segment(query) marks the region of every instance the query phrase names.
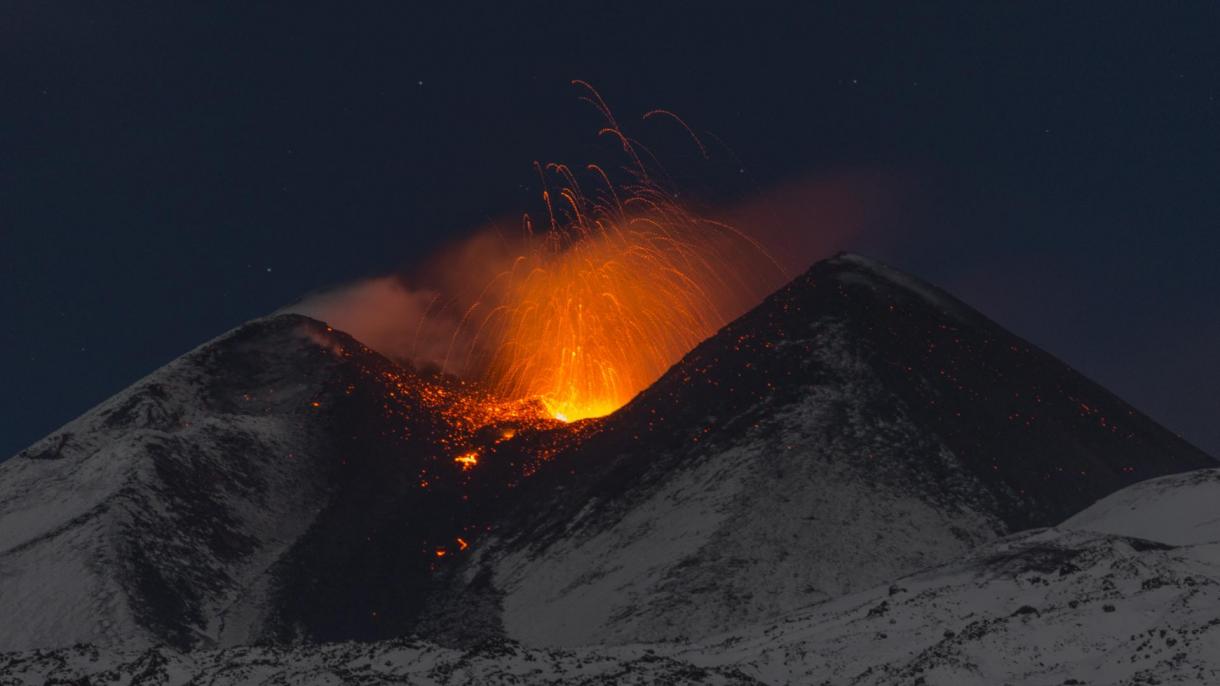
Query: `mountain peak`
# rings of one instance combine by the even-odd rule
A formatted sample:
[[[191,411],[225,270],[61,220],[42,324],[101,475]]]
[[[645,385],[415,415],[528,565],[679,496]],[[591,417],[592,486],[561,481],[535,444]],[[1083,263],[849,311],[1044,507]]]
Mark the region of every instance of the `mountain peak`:
[[[961,321],[972,319],[986,321],[978,312],[948,293],[937,287],[877,259],[850,252],[840,252],[833,257],[815,264],[807,271],[806,276],[828,274],[846,283],[867,284],[879,292],[902,293],[918,296],[937,309],[950,316]]]

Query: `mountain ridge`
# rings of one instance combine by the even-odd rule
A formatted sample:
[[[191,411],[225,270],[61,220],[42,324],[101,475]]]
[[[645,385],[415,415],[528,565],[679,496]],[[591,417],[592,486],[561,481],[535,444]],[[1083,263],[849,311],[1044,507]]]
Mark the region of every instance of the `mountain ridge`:
[[[1213,492],[1220,482],[1220,467],[1163,477],[1123,489],[1056,528],[1022,532],[990,543],[963,558],[840,599],[798,608],[773,623],[740,627],[706,640],[564,650],[530,647],[500,638],[458,650],[414,639],[285,647],[249,646],[184,654],[162,648],[115,651],[84,645],[55,650],[0,654],[0,676],[17,685],[53,682],[262,683],[328,684],[356,680],[365,684],[426,683],[565,684],[640,683],[770,684],[849,683],[878,686],[896,683],[947,683],[984,686],[999,683],[1105,683],[1125,686],[1212,683],[1220,678],[1220,620],[1213,611],[1220,599],[1220,509]]]
[[[134,647],[162,642],[181,650],[267,642],[378,640],[415,633],[450,646],[514,639],[532,649],[704,639],[736,626],[769,622],[799,606],[843,596],[953,559],[1019,529],[1056,524],[1117,488],[1147,477],[1216,463],[1058,361],[1007,332],[939,289],[865,258],[845,254],[817,265],[699,346],[626,406],[609,417],[570,424],[520,421],[512,413],[474,422],[463,405],[481,391],[452,381],[424,379],[318,321],[293,315],[256,320],[189,352],[0,466],[0,565],[6,570],[0,610],[32,621],[0,631],[0,651],[80,643]],[[453,457],[477,450],[478,467],[459,470]]]

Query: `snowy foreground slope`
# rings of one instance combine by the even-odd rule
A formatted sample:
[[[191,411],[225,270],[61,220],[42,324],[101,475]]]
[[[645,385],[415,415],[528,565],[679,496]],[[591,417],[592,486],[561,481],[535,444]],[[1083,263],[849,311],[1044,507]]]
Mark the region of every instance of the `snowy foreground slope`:
[[[304,337],[249,329],[188,353],[0,466],[0,617],[0,643],[9,648],[42,647],[78,641],[101,641],[128,646],[164,642],[190,646],[194,634],[217,634],[229,607],[285,543],[300,535],[318,511],[323,475],[314,466],[321,437],[310,430],[305,417],[308,404],[335,371]],[[297,356],[310,358],[314,372],[301,375]],[[152,599],[168,597],[168,605],[160,608]]]
[[[1209,498],[1220,483],[1220,470],[1212,469],[1164,478],[1127,488],[1056,528],[1030,531],[989,544],[952,563],[792,613],[782,621],[741,629],[706,641],[562,650],[524,647],[513,642],[493,641],[463,651],[414,640],[332,644],[294,648],[249,647],[181,654],[165,649],[123,652],[99,650],[90,646],[0,655],[0,682],[18,684],[82,682],[128,684],[329,684],[352,683],[379,684],[979,684],[1220,684],[1220,499]],[[1183,501],[1198,504],[1187,512],[1176,506]]]
[[[953,563],[894,581],[890,584],[794,613],[782,622],[704,642],[676,653],[700,665],[732,665],[767,683],[1092,684],[1220,684],[1220,498],[1214,497],[1220,484],[1220,470],[1213,469],[1161,478],[1120,491],[1056,528],[1021,533],[983,547]],[[1179,505],[1193,503],[1188,513]]]
[[[524,648],[512,642],[493,642],[463,651],[405,639],[370,643],[342,643],[293,649],[246,647],[182,654],[160,648],[128,653],[99,651],[88,645],[48,652],[0,655],[0,684],[80,683],[175,686],[201,682],[218,686],[257,684],[305,685],[380,684],[407,684],[425,686],[485,685],[490,686],[563,684],[649,686],[657,684],[683,684],[717,686],[749,686],[761,683],[733,668],[702,668],[644,649],[605,655],[596,651],[552,651]]]

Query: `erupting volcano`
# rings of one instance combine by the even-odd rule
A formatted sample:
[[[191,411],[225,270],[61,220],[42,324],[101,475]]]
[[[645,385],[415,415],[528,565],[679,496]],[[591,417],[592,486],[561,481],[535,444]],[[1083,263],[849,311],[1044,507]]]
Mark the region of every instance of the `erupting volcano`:
[[[1100,12],[1082,3],[940,11],[927,3],[742,5],[702,11],[676,4],[560,3],[542,10],[503,3],[359,3],[282,11],[252,3],[106,3],[7,3],[0,224],[5,283],[0,451],[0,683],[250,686],[769,686],[1220,685],[1220,462],[1182,437],[1191,434],[1220,450],[1220,322],[1212,315],[1220,278],[1205,258],[1218,250],[1220,129],[1216,127],[1217,3],[1149,3]],[[1131,405],[1085,374],[1132,392]]]
[[[552,417],[566,421],[606,415],[622,406],[701,341],[756,302],[783,279],[783,271],[753,239],[729,225],[703,218],[678,203],[676,192],[656,180],[664,171],[644,163],[642,155],[655,159],[639,142],[627,136],[599,94],[584,82],[574,82],[588,91],[586,98],[605,119],[599,134],[617,140],[628,162],[621,170],[626,180],[617,184],[603,167],[592,163],[585,167],[593,190],[586,193],[572,168],[562,164],[537,165],[542,182],[547,221],[545,230],[537,234],[528,215],[524,218],[524,249],[491,279],[464,312],[444,366],[458,358],[463,368],[476,370],[499,397],[517,400],[538,399]],[[706,149],[693,131],[675,114],[655,109],[644,118],[665,117],[679,124],[706,156]]]

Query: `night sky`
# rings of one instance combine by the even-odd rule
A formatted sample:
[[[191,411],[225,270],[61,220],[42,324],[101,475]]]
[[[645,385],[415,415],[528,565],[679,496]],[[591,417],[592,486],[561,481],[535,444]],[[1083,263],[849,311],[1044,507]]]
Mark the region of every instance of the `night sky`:
[[[848,249],[872,255],[946,288],[1010,329],[1047,349],[1213,454],[1220,454],[1220,47],[1220,4],[972,3],[934,9],[804,3],[564,4],[464,3],[448,14],[421,12],[416,3],[313,6],[264,4],[7,2],[0,6],[0,301],[5,315],[0,340],[0,455],[10,455],[164,363],[217,334],[325,287],[401,269],[479,226],[538,207],[534,160],[586,161],[606,147],[596,139],[597,117],[576,99],[572,78],[593,82],[629,127],[647,110],[665,107],[722,141],[704,170],[678,159],[676,175],[700,202],[729,209],[783,187],[787,227],[821,250]]]

